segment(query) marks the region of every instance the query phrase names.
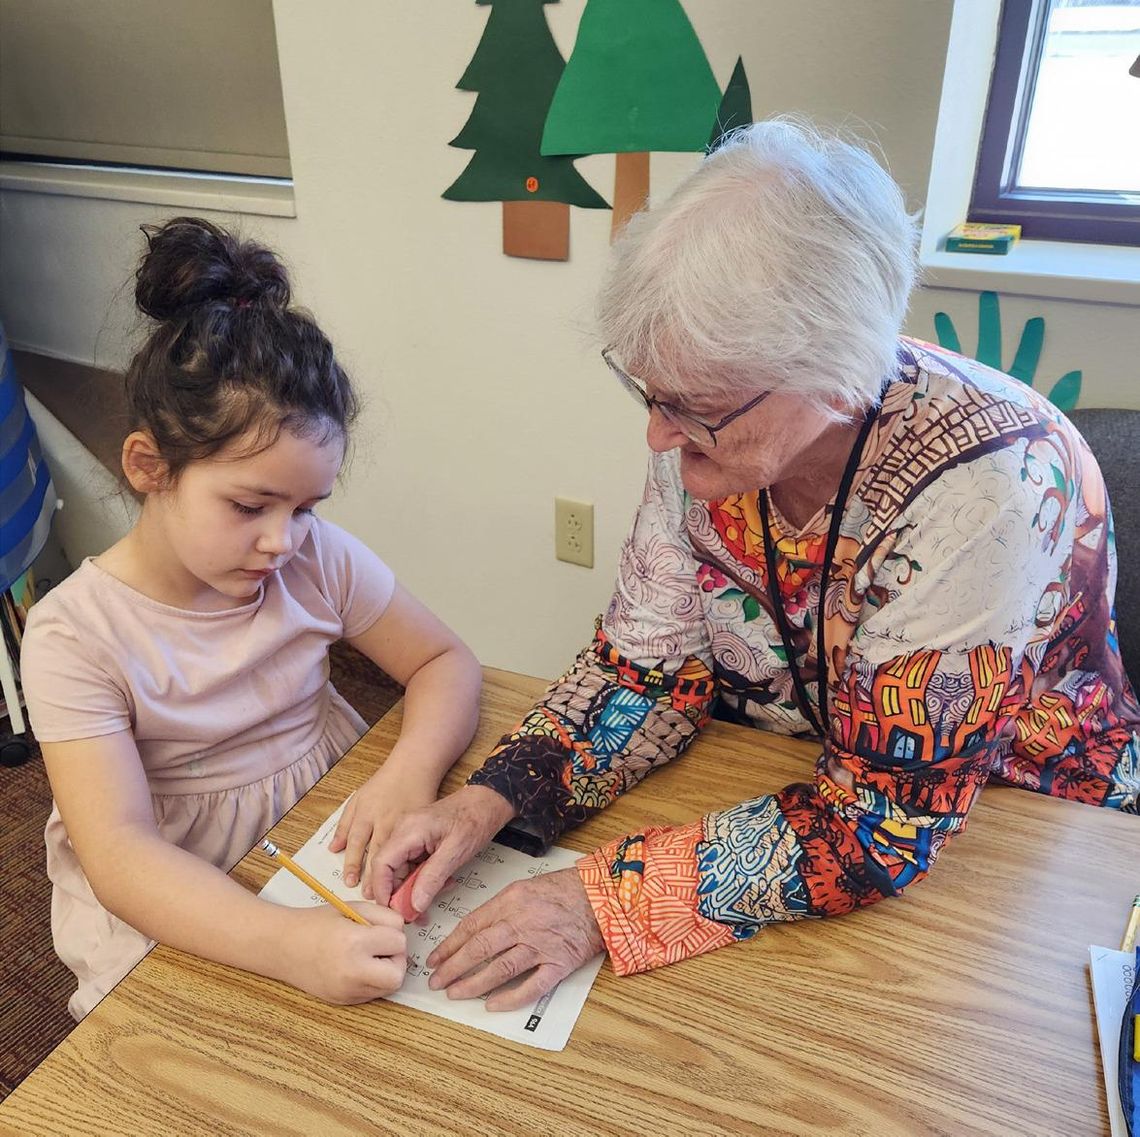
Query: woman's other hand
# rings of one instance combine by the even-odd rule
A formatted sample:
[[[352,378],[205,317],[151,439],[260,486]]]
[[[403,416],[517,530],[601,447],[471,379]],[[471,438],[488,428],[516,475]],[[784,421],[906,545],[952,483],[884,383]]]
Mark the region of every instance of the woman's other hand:
[[[605,949],[604,940],[576,868],[569,868],[523,881],[516,881],[464,918],[428,957],[427,965],[434,969],[428,984],[433,990],[445,989],[450,999],[469,998],[491,993],[486,1005],[492,1011],[514,1010],[531,1004],[585,962]]]

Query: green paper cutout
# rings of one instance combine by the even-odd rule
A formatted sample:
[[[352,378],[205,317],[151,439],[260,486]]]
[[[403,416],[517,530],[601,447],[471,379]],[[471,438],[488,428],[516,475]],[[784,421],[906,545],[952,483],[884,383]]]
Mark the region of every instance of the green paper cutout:
[[[548,27],[543,7],[558,0],[475,0],[479,6],[492,6],[481,40],[457,87],[478,93],[478,98],[466,124],[448,145],[476,151],[465,169],[442,196],[455,201],[554,201],[587,208],[610,208],[573,166],[572,156],[543,157],[539,150],[545,116],[565,65]]]
[[[1048,396],[1051,402],[1063,412],[1068,412],[1076,407],[1081,389],[1082,373],[1079,369],[1067,373],[1060,378],[1050,391]]]
[[[943,347],[961,355],[961,345],[953,323],[949,316],[943,312],[936,312],[934,319],[937,342]]]
[[[1026,321],[1013,362],[1010,366],[1008,373],[1021,381],[1030,385],[1037,368],[1044,338],[1044,318],[1034,317]]]
[[[712,153],[720,144],[726,135],[739,128],[750,124],[754,121],[751,99],[750,87],[745,70],[742,57],[738,58],[728,85],[725,90],[708,143],[708,152]]]
[[[974,358],[987,366],[1000,370],[1002,366],[1001,357],[1001,344],[1002,340],[999,302],[996,293],[987,290],[979,295],[979,323],[977,352]]]
[[[1033,387],[1044,341],[1045,321],[1043,317],[1034,317],[1027,320],[1022,330],[1012,363],[1004,369],[1001,362],[1001,326],[999,297],[993,290],[979,293],[979,332],[976,359],[983,364],[1001,370],[1029,386]],[[1063,413],[1075,408],[1079,399],[1082,382],[1082,371],[1075,370],[1064,374],[1053,386],[1047,398]],[[960,340],[950,315],[937,311],[934,316],[935,332],[939,346],[961,354]]]
[[[704,151],[722,96],[701,44],[678,0],[589,0],[582,16],[576,42],[550,105],[540,151],[545,155],[663,151]]]

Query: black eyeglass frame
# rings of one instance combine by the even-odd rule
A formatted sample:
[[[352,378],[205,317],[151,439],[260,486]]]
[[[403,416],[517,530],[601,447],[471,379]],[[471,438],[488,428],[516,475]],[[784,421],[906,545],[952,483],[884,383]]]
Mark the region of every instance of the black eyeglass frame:
[[[605,347],[601,353],[607,365],[628,392],[642,403],[647,411],[651,413],[655,406],[663,416],[694,442],[713,448],[717,445],[716,434],[738,418],[763,402],[773,391],[765,391],[725,416],[715,424],[707,423],[688,412],[672,404],[649,395],[641,383],[628,373],[614,360],[611,347]]]

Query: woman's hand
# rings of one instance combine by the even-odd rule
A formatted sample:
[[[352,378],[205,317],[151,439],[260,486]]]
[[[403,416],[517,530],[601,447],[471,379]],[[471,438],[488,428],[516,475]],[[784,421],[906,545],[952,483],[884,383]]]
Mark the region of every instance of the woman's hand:
[[[524,881],[516,881],[464,918],[428,957],[427,965],[434,970],[429,980],[430,989],[446,989],[449,998],[470,998],[494,991],[485,1006],[492,1011],[514,1010],[531,1004],[587,960],[605,950],[603,937],[576,869],[569,868]],[[507,989],[499,989],[529,972],[525,979]]]
[[[387,904],[396,886],[420,860],[424,861],[412,889],[411,904],[417,912],[425,911],[456,869],[481,850],[514,815],[514,808],[500,795],[487,787],[468,785],[424,808],[401,815],[385,842],[371,854],[363,886],[363,895],[382,904]]]
[[[368,902],[351,905],[371,923],[368,927],[357,924],[327,905],[290,910],[292,932],[282,943],[282,964],[278,976],[298,988],[326,1002],[337,1004],[362,1003],[391,994],[402,985],[406,967],[406,940],[402,918],[389,909]]]
[[[353,794],[346,805],[329,846],[331,852],[345,851],[344,884],[351,888],[359,882],[363,864],[387,839],[399,819],[409,811],[418,810],[435,802],[440,780],[426,764],[401,762],[395,749],[388,761]],[[363,894],[369,898],[367,887]]]

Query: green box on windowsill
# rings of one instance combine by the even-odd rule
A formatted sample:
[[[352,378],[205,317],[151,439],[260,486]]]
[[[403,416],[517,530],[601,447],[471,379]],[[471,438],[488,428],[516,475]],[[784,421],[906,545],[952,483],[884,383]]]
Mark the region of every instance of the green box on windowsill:
[[[1020,237],[1021,226],[1013,224],[963,223],[955,227],[947,236],[945,242],[945,251],[952,252],[978,253],[988,255],[1005,255]]]

